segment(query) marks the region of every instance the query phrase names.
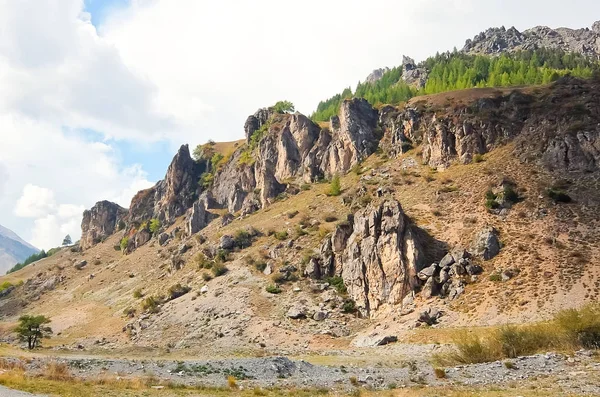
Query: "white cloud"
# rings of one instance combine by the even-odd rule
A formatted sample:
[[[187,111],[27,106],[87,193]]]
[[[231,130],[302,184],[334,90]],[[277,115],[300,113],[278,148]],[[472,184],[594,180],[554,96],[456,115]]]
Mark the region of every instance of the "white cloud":
[[[50,211],[54,209],[56,204],[53,191],[49,189],[30,184],[28,184],[23,188],[23,192],[21,196],[18,200],[14,211],[17,216],[28,218],[35,218],[46,214]]]
[[[87,141],[67,133],[54,124],[35,121],[21,115],[9,115],[0,113],[0,125],[2,125],[2,145],[0,145],[0,157],[9,174],[11,183],[6,185],[4,197],[0,201],[0,211],[4,224],[23,226],[17,232],[40,248],[48,249],[60,244],[65,234],[70,233],[74,240],[79,239],[82,211],[100,200],[118,198],[121,205],[127,207],[135,189],[152,185],[140,166],[124,167],[110,146]],[[35,221],[23,224],[23,217],[34,217]]]
[[[108,137],[153,141],[167,137],[176,127],[170,115],[159,112],[155,107],[154,94],[156,87],[146,79],[134,73],[124,65],[116,48],[106,40],[97,35],[96,30],[83,10],[83,0],[43,1],[30,0],[0,1],[0,24],[4,32],[0,37],[0,80],[3,90],[1,102],[9,111],[72,128],[85,128],[100,131]]]

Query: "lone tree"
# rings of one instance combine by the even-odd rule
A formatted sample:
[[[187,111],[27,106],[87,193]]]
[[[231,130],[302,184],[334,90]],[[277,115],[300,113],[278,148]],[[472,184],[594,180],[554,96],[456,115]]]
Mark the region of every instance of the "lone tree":
[[[50,319],[42,315],[35,316],[26,315],[19,317],[19,325],[15,328],[15,332],[18,334],[22,341],[27,341],[28,348],[31,349],[41,345],[41,338],[49,338],[52,333],[52,329],[45,325],[50,323]]]
[[[295,107],[293,103],[289,101],[283,100],[285,101],[279,101],[275,104],[273,108],[274,108],[275,112],[282,114],[287,113],[292,113],[295,111]]]
[[[338,196],[341,194],[342,188],[341,190],[341,185],[340,178],[338,174],[335,174],[332,179],[328,193],[329,196]]]
[[[70,235],[68,233],[64,238],[62,244],[62,246],[67,246],[72,245],[72,239]]]

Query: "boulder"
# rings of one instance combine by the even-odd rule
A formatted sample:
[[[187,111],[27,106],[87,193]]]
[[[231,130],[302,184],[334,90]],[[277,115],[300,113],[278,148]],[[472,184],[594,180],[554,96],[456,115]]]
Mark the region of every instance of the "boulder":
[[[74,266],[75,269],[80,270],[84,268],[87,264],[87,262],[86,260],[82,260],[80,261],[75,263]]]
[[[318,321],[323,321],[327,318],[328,314],[327,312],[321,311],[316,311],[313,315],[313,320]]]
[[[165,233],[161,233],[158,237],[158,239],[159,245],[163,246],[166,245],[170,238],[169,234]]]
[[[434,277],[430,277],[426,282],[422,289],[422,293],[425,298],[430,298],[438,294],[438,284]]]
[[[386,334],[372,333],[373,334],[358,337],[352,341],[352,345],[359,347],[373,347],[386,345],[392,343],[397,342],[398,340],[397,336],[393,335]]]
[[[443,268],[446,267],[447,267],[455,263],[455,259],[452,254],[448,253],[440,260],[439,266]]]
[[[306,318],[306,309],[302,307],[298,306],[292,306],[288,311],[286,315],[290,318],[293,319],[302,319]]]
[[[495,228],[488,226],[479,232],[476,237],[472,245],[472,250],[475,255],[479,256],[485,260],[489,260],[493,258],[500,253],[501,246],[498,232]]]
[[[432,277],[436,276],[439,270],[439,265],[434,263],[430,266],[420,271],[417,276],[421,280],[425,281]]]
[[[231,250],[233,249],[235,245],[235,241],[233,237],[229,235],[223,235],[220,239],[218,246],[219,249],[227,250]]]
[[[442,312],[435,308],[430,308],[420,313],[417,321],[431,326],[437,324],[439,319],[443,316],[443,312]]]
[[[147,243],[151,238],[151,234],[149,230],[147,229],[143,229],[139,231],[134,235],[133,239],[135,243],[135,247],[136,249]]]

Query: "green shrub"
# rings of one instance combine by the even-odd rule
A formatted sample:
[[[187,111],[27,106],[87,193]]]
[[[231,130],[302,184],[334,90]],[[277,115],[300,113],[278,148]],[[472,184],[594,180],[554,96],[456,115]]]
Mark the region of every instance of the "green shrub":
[[[324,218],[325,222],[331,223],[329,222],[334,222],[338,220],[337,216],[333,215],[328,215]]]
[[[13,285],[13,284],[7,281],[6,281],[1,284],[0,285],[0,292],[4,292],[3,291],[8,289],[12,287]]]
[[[204,272],[202,274],[202,279],[206,282],[211,281],[213,277],[208,273]]]
[[[296,238],[298,238],[304,236],[308,234],[308,232],[303,229],[300,225],[296,225],[295,230],[295,234]]]
[[[327,193],[328,196],[338,196],[340,195],[342,191],[340,178],[338,174],[335,174],[332,179],[330,185],[329,189]]]
[[[221,264],[215,264],[212,269],[212,271],[215,277],[218,277],[223,275],[228,272],[228,268],[225,266]]]
[[[325,280],[330,284],[328,285],[330,285],[336,289],[338,293],[342,294],[346,294],[347,293],[347,289],[344,283],[343,277],[335,276],[334,277],[330,277]]]
[[[142,302],[142,309],[151,313],[157,313],[159,310],[158,306],[160,303],[160,299],[157,298],[153,296],[147,296]]]
[[[173,300],[178,298],[188,293],[191,289],[189,286],[182,286],[182,285],[178,283],[178,284],[171,286],[168,291],[169,296],[170,300]]]
[[[492,273],[488,278],[490,281],[495,282],[501,282],[502,280],[502,278],[500,274],[498,273]]]
[[[149,228],[150,232],[154,235],[155,234],[159,231],[161,227],[161,223],[160,220],[156,219],[152,219],[150,222]]]
[[[278,240],[282,241],[287,239],[289,236],[287,231],[279,231],[281,232],[276,232],[274,233],[274,237]]]
[[[565,310],[557,314],[555,320],[557,324],[565,333],[571,344],[578,345],[588,349],[600,349],[600,304],[592,304],[578,310],[572,309]]]
[[[519,195],[518,194],[512,185],[508,184],[504,186],[504,190],[503,194],[504,200],[510,203],[517,203],[520,199]]]
[[[473,158],[473,162],[476,163],[480,163],[484,161],[484,159],[483,155],[479,154],[476,154]]]
[[[295,210],[293,211],[291,211],[287,213],[287,215],[288,219],[292,219],[293,218],[297,215],[298,215],[299,211]]]
[[[214,176],[211,172],[206,172],[201,175],[199,182],[199,185],[204,189],[209,189],[212,184],[214,180]]]
[[[302,191],[307,191],[311,189],[311,186],[312,185],[304,183],[306,184],[302,184],[300,187]]]
[[[257,270],[261,272],[262,272],[266,269],[267,265],[267,263],[266,262],[261,260],[262,261],[257,261],[254,265],[256,269]]]
[[[129,239],[126,235],[126,237],[123,237],[120,242],[120,247],[121,251],[125,251],[128,245]]]
[[[248,231],[244,230],[239,230],[235,233],[234,238],[234,242],[235,246],[241,249],[247,248],[251,246],[252,244],[252,237],[250,233]]]
[[[569,203],[573,200],[572,199],[567,193],[560,189],[554,188],[548,188],[547,193],[548,197],[554,201],[556,203]]]
[[[218,264],[222,264],[229,261],[231,256],[230,252],[226,250],[221,249],[219,250],[218,250],[216,255],[215,258],[215,263]]]
[[[352,313],[356,311],[356,305],[354,301],[355,300],[347,299],[344,303],[342,307],[343,312],[346,313]]]
[[[265,288],[268,293],[274,294],[278,294],[282,292],[282,290],[277,286],[272,284],[267,286]]]
[[[144,296],[141,288],[137,288],[133,293],[133,297],[137,299],[142,298]]]

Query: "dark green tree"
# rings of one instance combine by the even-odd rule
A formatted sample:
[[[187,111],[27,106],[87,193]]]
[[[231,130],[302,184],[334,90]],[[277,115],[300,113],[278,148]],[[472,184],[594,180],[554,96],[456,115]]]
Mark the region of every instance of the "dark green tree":
[[[289,101],[283,100],[285,101],[278,101],[273,107],[274,111],[281,114],[288,113],[292,113],[295,111],[295,107],[293,103]]]
[[[72,245],[72,239],[70,235],[68,233],[64,238],[62,244],[62,246],[68,246]]]
[[[27,315],[19,317],[19,324],[15,329],[15,331],[19,336],[22,341],[26,341],[28,345],[29,350],[41,345],[41,339],[45,338],[49,338],[52,333],[52,329],[45,325],[51,323],[50,319],[42,315],[35,316]]]

